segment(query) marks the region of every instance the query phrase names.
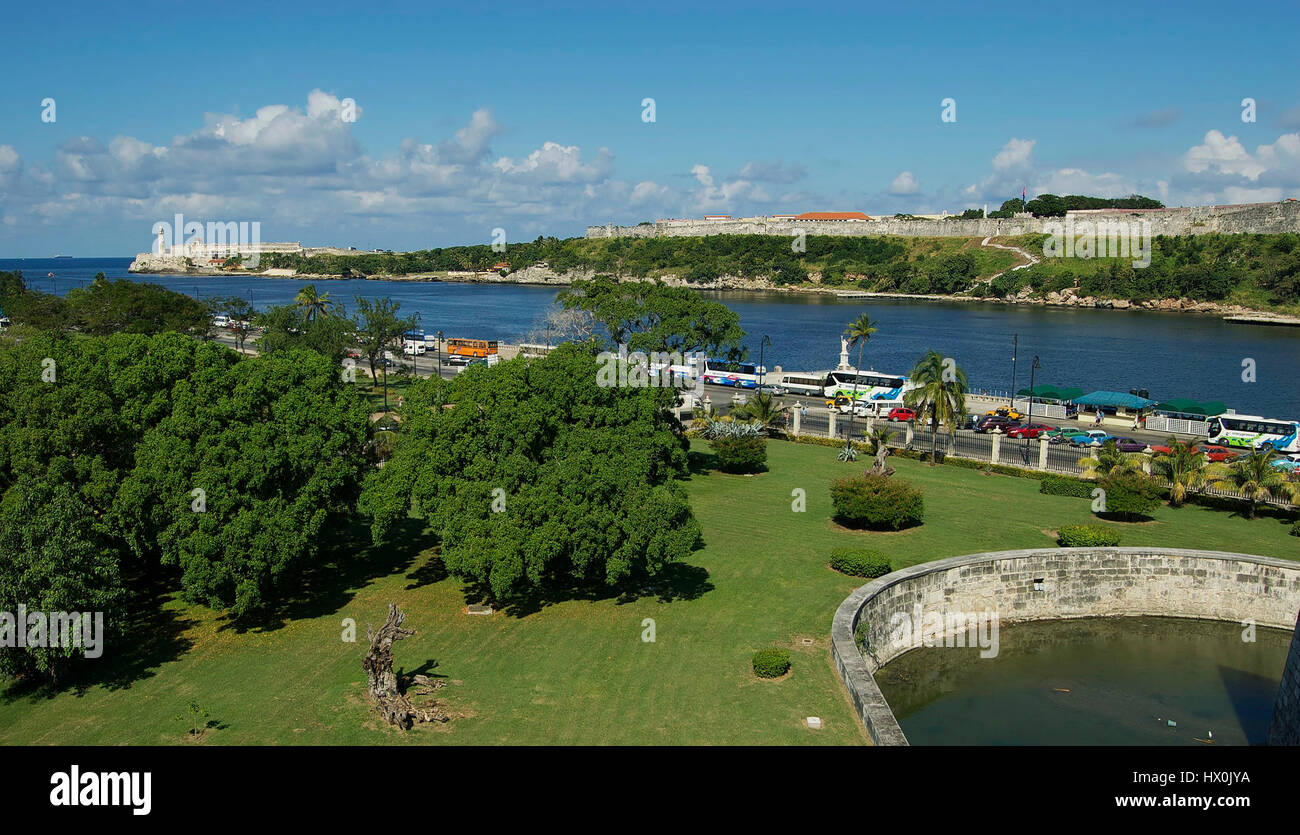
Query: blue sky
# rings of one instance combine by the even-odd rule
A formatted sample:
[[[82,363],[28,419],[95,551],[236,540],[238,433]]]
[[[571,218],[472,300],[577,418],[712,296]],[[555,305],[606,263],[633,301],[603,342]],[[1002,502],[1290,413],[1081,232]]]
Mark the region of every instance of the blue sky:
[[[0,256],[125,255],[148,248],[152,223],[184,213],[187,220],[260,221],[263,239],[401,249],[489,241],[496,226],[512,240],[581,234],[587,224],[686,216],[840,210],[928,212],[997,204],[1026,187],[1033,193],[1149,194],[1172,204],[1246,202],[1300,195],[1300,78],[1293,63],[1297,5],[1186,3],[1164,9],[1105,3],[1061,6],[934,3],[906,11],[897,4],[821,4],[814,14],[787,4],[554,4],[547,6],[375,3],[351,6],[289,2],[196,6],[157,2],[36,4],[6,12],[9,32],[0,104]],[[941,99],[956,99],[956,122],[941,122]],[[340,99],[358,105],[356,122],[340,120]],[[42,99],[54,98],[56,122],[42,122]],[[643,122],[641,100],[655,98],[656,121]],[[1241,101],[1256,100],[1256,121],[1243,122]]]

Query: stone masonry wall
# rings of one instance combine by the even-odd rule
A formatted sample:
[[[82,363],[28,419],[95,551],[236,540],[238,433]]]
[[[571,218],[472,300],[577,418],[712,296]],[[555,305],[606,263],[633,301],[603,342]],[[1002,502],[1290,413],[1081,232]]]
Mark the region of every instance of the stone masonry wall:
[[[589,226],[586,232],[586,238],[700,236],[723,234],[760,234],[792,237],[799,229],[810,235],[871,236],[890,235],[925,237],[977,237],[1018,235],[1044,232],[1044,224],[1071,220],[1075,222],[1109,220],[1135,222],[1150,221],[1152,235],[1184,235],[1210,233],[1263,233],[1300,232],[1300,201],[1222,206],[1183,207],[1149,210],[1090,210],[1068,212],[1066,218],[1031,218],[944,220],[910,220],[883,218],[862,222],[772,220],[768,219],[723,221],[677,220],[634,226]]]
[[[975,554],[936,561],[896,571],[859,588],[842,603],[832,622],[832,651],[836,665],[872,739],[878,744],[908,744],[871,674],[912,647],[891,642],[891,616],[897,612],[913,613],[918,604],[923,612],[996,612],[1001,624],[1033,620],[1112,616],[1163,616],[1235,621],[1254,620],[1259,626],[1293,629],[1300,609],[1300,563],[1250,555],[1179,549],[1139,548],[1056,548]],[[1300,650],[1292,646],[1293,688],[1300,700]],[[854,636],[861,622],[867,650],[860,652]]]
[[[1273,718],[1271,722],[1268,741],[1269,745],[1300,746],[1300,620],[1298,620],[1295,629],[1283,675],[1275,701]]]

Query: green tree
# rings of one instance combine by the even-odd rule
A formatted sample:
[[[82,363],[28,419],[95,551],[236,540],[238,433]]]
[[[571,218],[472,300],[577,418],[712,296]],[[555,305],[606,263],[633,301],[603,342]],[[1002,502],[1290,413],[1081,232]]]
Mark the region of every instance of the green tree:
[[[1270,449],[1260,449],[1238,457],[1234,461],[1221,463],[1212,467],[1209,476],[1211,486],[1235,491],[1244,495],[1247,505],[1247,519],[1253,519],[1260,504],[1269,500],[1297,497],[1300,492],[1296,483],[1289,480],[1283,472],[1271,464],[1277,454]]]
[[[932,466],[936,463],[937,437],[941,425],[946,425],[951,437],[955,432],[957,423],[966,412],[965,399],[968,384],[965,372],[950,359],[944,357],[937,351],[929,349],[910,373],[910,380],[916,386],[904,394],[904,403],[921,414],[929,414],[932,431],[932,447],[930,461]]]
[[[656,281],[621,283],[605,275],[590,280],[580,280],[558,294],[557,299],[566,309],[580,309],[592,314],[604,328],[613,347],[626,343],[629,351],[705,352],[710,356],[725,355],[736,359],[744,355],[738,345],[744,336],[736,313],[720,303],[708,300],[688,288],[668,286]]]
[[[451,380],[428,378],[408,389],[401,436],[384,468],[370,475],[360,507],[372,517],[372,535],[381,543],[412,508],[439,534],[446,570],[497,601],[540,595],[561,596],[580,588],[625,588],[642,582],[689,553],[701,536],[679,479],[687,473],[687,445],[670,411],[676,392],[666,388],[601,387],[596,384],[599,364],[593,355],[569,342],[540,360],[518,358],[490,368],[472,367]]]
[[[314,351],[336,362],[341,362],[347,351],[356,347],[356,323],[346,317],[345,312],[336,308],[334,314],[322,317],[309,318],[304,308],[293,305],[271,307],[257,315],[255,323],[263,329],[257,341],[258,351],[269,354],[279,351],[302,349]]]
[[[1206,480],[1206,457],[1193,443],[1181,442],[1171,435],[1167,442],[1170,451],[1156,454],[1152,460],[1152,468],[1158,474],[1169,480],[1169,503],[1171,507],[1177,507],[1185,501],[1189,492],[1195,492],[1203,486]]]
[[[66,299],[71,319],[80,330],[90,335],[106,335],[119,332],[151,334],[167,331],[189,334],[206,334],[209,326],[209,315],[205,304],[184,294],[178,293],[156,284],[136,282],[124,279],[110,280],[99,272],[89,286],[69,289]]]
[[[309,284],[301,288],[295,297],[295,304],[302,310],[307,321],[311,321],[319,317],[329,317],[334,305],[329,299],[329,291],[319,294],[314,284]]]
[[[377,366],[383,366],[384,410],[388,412],[387,362],[383,362],[385,350],[400,345],[404,334],[415,328],[416,320],[415,316],[401,317],[397,314],[401,306],[387,297],[371,301],[358,295],[356,299],[359,320],[357,334],[361,350],[368,361],[372,380],[377,378]]]
[[[1142,453],[1129,453],[1119,450],[1117,443],[1114,439],[1105,441],[1098,449],[1096,459],[1089,455],[1079,459],[1079,464],[1086,476],[1104,478],[1116,473],[1141,471]]]
[[[758,393],[743,405],[730,412],[737,420],[748,421],[756,421],[769,433],[784,431],[787,424],[789,406],[779,404],[772,394]]]
[[[859,317],[848,324],[843,333],[848,339],[849,348],[856,346],[859,351],[859,361],[856,369],[861,370],[865,347],[870,338],[878,329],[877,324],[871,320],[869,314],[864,312]],[[857,387],[855,383],[850,413],[850,420],[845,449],[840,456],[847,460],[853,460],[855,456],[852,447],[852,437],[856,414]]]

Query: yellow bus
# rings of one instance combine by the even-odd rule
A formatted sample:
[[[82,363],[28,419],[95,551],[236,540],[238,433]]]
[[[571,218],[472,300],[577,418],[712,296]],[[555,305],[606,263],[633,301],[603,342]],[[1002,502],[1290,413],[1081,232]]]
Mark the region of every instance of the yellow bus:
[[[498,353],[498,342],[494,340],[485,340],[453,338],[446,340],[446,354],[453,356],[461,356],[482,358]]]

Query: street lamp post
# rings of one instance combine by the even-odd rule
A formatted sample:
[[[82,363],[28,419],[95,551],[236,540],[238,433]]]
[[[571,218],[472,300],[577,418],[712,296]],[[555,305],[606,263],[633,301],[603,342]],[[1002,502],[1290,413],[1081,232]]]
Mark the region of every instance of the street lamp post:
[[[1034,355],[1031,365],[1031,383],[1029,389],[1027,417],[1026,420],[1026,448],[1032,432],[1032,411],[1034,391],[1034,379],[1036,370],[1041,368],[1039,357]]]
[[[765,381],[766,371],[763,364],[764,346],[770,346],[771,342],[770,337],[764,334],[760,342],[760,359],[758,371],[758,394],[762,395],[762,386]]]
[[[442,374],[441,358],[442,350],[443,332],[440,330],[436,332],[437,340],[436,352],[438,376],[441,378]]]
[[[1018,334],[1013,334],[1013,354],[1012,363],[1011,386],[1008,405],[1009,411],[1014,405],[1016,371],[1016,367],[1018,351]]]

